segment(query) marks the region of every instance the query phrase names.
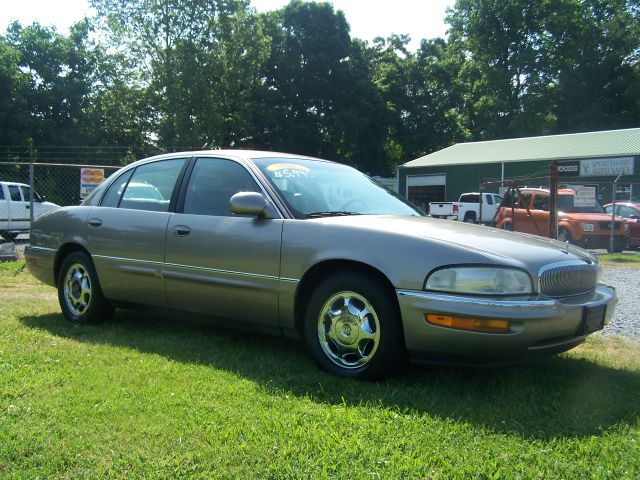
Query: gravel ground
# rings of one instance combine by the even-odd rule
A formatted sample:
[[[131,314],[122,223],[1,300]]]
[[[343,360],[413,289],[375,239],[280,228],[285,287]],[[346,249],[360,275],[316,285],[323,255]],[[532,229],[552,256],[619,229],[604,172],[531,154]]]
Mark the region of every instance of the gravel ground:
[[[616,288],[619,296],[619,302],[615,314],[613,318],[600,334],[610,336],[614,335],[632,338],[640,340],[640,268],[613,267],[608,265],[603,268],[603,272],[601,282]]]

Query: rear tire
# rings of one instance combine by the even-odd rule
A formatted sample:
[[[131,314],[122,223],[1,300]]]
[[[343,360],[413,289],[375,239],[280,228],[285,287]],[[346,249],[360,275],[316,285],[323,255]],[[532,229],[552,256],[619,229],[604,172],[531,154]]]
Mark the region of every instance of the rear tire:
[[[362,274],[354,272],[341,272],[332,275],[323,281],[312,294],[305,314],[304,333],[305,342],[313,358],[320,368],[334,375],[370,380],[384,377],[396,372],[406,360],[401,321],[398,309],[389,292],[376,282]]]
[[[89,256],[83,252],[75,251],[66,256],[62,264],[57,278],[59,304],[65,317],[70,321],[76,323],[96,323],[106,320],[113,314],[114,310],[102,294],[95,269]]]
[[[476,217],[474,213],[467,213],[464,218],[464,222],[467,223],[476,223]]]

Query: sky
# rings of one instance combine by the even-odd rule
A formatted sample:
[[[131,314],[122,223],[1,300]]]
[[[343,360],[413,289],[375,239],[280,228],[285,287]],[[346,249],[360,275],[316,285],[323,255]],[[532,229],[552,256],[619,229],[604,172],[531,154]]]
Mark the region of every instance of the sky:
[[[343,11],[351,27],[351,36],[369,41],[378,36],[386,37],[393,33],[402,34],[409,34],[412,40],[410,48],[414,50],[418,47],[421,38],[445,37],[447,27],[444,22],[446,8],[453,5],[453,0],[333,0],[334,9]],[[70,25],[86,16],[92,16],[93,12],[87,0],[0,0],[0,31],[4,31],[12,20],[18,20],[24,25],[37,21],[44,25],[55,25],[60,32],[66,33]],[[279,8],[287,4],[289,0],[251,0],[251,4],[259,11],[267,11]]]

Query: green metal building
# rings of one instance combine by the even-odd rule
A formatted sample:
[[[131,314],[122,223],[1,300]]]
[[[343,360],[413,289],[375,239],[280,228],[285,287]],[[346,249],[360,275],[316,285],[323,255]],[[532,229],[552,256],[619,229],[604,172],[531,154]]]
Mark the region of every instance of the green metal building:
[[[456,201],[461,193],[478,191],[481,181],[504,181],[506,187],[511,179],[518,179],[519,186],[525,186],[528,177],[546,177],[550,175],[551,162],[557,161],[560,181],[566,183],[611,183],[622,173],[618,185],[629,190],[629,197],[640,197],[640,187],[640,128],[535,137],[458,144],[408,162],[398,167],[399,192],[415,204],[424,207],[430,202],[447,201]],[[485,190],[500,193],[500,183],[493,183]],[[534,180],[526,186],[546,186],[544,180]]]

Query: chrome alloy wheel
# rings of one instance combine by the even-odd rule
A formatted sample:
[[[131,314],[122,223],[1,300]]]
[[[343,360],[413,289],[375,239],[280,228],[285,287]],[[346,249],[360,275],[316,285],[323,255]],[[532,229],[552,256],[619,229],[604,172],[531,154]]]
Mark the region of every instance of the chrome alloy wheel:
[[[376,313],[372,306],[363,296],[351,291],[343,291],[333,295],[325,302],[319,315],[317,329],[320,345],[325,355],[334,363],[342,368],[353,369],[364,366],[373,359],[380,343],[380,322]]]
[[[85,266],[80,263],[74,263],[68,268],[67,273],[64,279],[64,298],[66,305],[71,313],[77,317],[85,313],[89,307],[92,299],[92,289],[89,274]]]

